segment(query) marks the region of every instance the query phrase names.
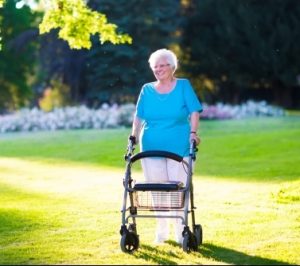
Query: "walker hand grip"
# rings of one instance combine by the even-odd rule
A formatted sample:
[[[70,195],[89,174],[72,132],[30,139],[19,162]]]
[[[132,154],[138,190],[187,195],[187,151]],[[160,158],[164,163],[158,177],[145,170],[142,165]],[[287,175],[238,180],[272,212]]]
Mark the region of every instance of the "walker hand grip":
[[[138,153],[131,157],[130,161],[133,163],[134,162],[138,160],[143,158],[154,157],[158,157],[169,158],[179,162],[182,162],[183,159],[184,158],[174,153],[163,151],[157,151],[153,150],[155,151],[147,151]]]
[[[197,144],[195,140],[192,140],[190,146],[190,155],[194,161],[196,158],[196,152],[198,151]]]
[[[191,142],[192,148],[196,148],[197,144],[195,140],[193,139]]]
[[[124,159],[127,161],[132,155],[135,148],[134,149],[134,145],[136,145],[136,137],[131,135],[128,138],[128,142],[127,151],[125,155],[124,154]]]
[[[128,139],[131,143],[133,145],[137,144],[136,143],[136,137],[132,135],[130,135]]]

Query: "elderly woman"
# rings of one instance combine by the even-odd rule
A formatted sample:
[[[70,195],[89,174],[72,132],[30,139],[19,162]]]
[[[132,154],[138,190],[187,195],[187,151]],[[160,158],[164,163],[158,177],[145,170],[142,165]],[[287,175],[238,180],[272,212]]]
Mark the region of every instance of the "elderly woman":
[[[190,141],[195,140],[197,144],[201,141],[197,135],[200,114],[202,107],[189,80],[182,78],[176,78],[174,74],[177,68],[177,57],[172,51],[165,49],[160,49],[151,54],[149,61],[150,66],[156,79],[156,81],[145,84],[142,88],[137,102],[131,135],[139,139],[140,147],[140,151],[158,150],[162,150],[174,153],[188,160]],[[167,158],[146,158],[142,160],[142,166],[146,181],[162,182],[167,181],[180,181],[186,184],[186,172],[181,163]],[[158,222],[155,243],[162,243],[168,239],[169,231],[168,222],[168,218],[159,218]],[[175,222],[175,239],[178,243],[182,244],[182,236],[183,226],[180,219],[173,219]]]

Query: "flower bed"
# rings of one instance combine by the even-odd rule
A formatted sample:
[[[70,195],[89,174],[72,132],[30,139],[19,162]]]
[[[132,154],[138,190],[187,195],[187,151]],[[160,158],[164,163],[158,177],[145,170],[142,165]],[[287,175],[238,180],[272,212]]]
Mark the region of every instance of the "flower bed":
[[[255,117],[278,116],[284,116],[285,114],[284,109],[275,106],[269,105],[264,101],[256,102],[250,100],[240,105],[234,105],[219,103],[215,105],[209,105],[203,104],[204,110],[201,115],[202,119],[233,119],[246,118]]]
[[[0,133],[22,131],[36,131],[47,130],[49,131],[71,129],[99,129],[110,128],[127,127],[131,126],[135,109],[135,104],[111,105],[104,104],[98,109],[90,109],[85,106],[58,108],[50,112],[45,112],[36,108],[31,109],[22,109],[12,114],[0,116]],[[204,110],[201,114],[201,119],[228,119],[254,117],[267,116],[283,116],[285,113],[283,109],[268,105],[266,102],[257,102],[249,101],[241,105],[236,106],[224,104],[209,105],[203,104]]]
[[[72,129],[89,129],[93,128],[95,129],[114,128],[122,126],[130,126],[132,122],[135,105],[133,104],[127,104],[119,106],[115,105],[109,106],[105,103],[100,109],[90,109],[85,106],[73,107],[57,108],[50,112],[45,112],[36,108],[30,109],[22,109],[15,113],[3,116],[0,116],[0,132],[2,133],[6,132],[23,131],[55,130]]]

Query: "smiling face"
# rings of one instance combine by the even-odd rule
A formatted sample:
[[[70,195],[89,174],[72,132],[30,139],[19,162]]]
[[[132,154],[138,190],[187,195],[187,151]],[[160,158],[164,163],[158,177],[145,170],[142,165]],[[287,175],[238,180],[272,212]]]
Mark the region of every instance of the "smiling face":
[[[157,80],[161,81],[165,80],[172,79],[174,71],[173,67],[171,65],[168,61],[167,59],[162,57],[162,58],[157,59],[155,63],[152,67],[152,69],[153,73]]]

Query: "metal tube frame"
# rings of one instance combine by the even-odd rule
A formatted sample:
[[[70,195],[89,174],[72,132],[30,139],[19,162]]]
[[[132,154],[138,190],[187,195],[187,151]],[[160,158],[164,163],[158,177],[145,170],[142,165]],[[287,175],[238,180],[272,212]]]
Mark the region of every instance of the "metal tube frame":
[[[127,217],[125,212],[130,211],[131,207],[135,208],[132,194],[135,190],[132,188],[131,169],[132,162],[131,159],[134,149],[134,145],[130,140],[127,150],[127,154],[125,155],[126,165],[126,170],[124,180],[124,192],[122,210],[122,226],[126,226],[131,218],[134,225],[136,225],[136,218],[176,218],[182,220],[182,224],[188,227],[188,216],[190,212],[191,214],[193,232],[195,227],[195,215],[194,210],[195,208],[194,203],[193,186],[192,182],[193,168],[192,164],[195,159],[195,152],[196,148],[195,146],[195,142],[192,142],[190,146],[189,158],[189,162],[187,163],[183,160],[184,164],[188,164],[188,168],[187,179],[185,188],[178,191],[185,192],[184,203],[184,209],[176,209],[176,212],[180,211],[184,212],[183,216],[175,215],[138,215],[136,208],[136,213],[130,214]],[[170,211],[174,211],[174,209],[158,210],[150,210],[144,209],[140,211],[162,211],[166,212]],[[129,195],[130,207],[126,209],[128,193]]]

